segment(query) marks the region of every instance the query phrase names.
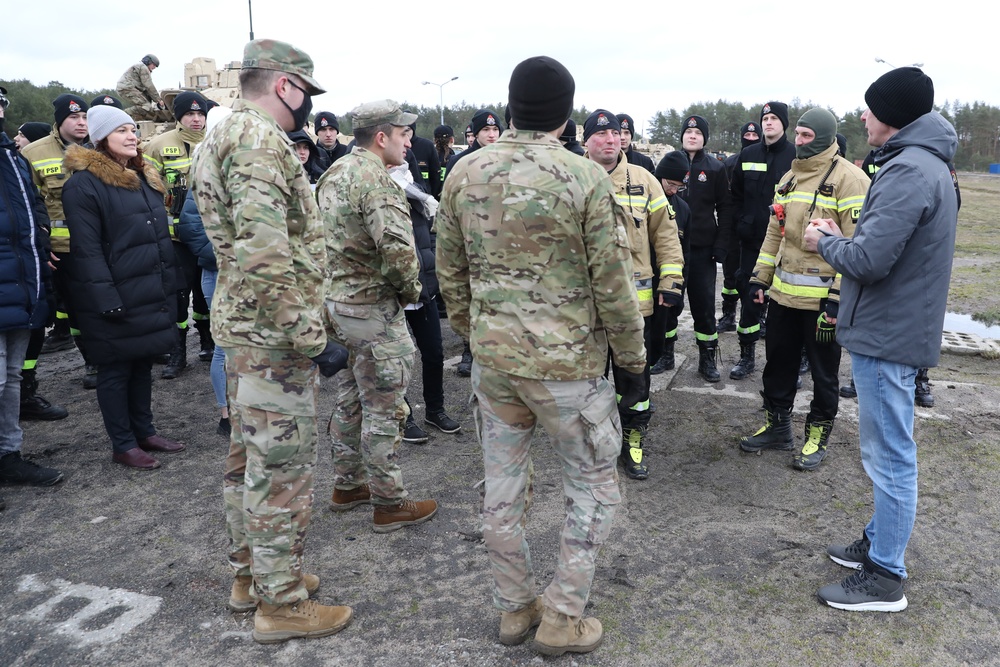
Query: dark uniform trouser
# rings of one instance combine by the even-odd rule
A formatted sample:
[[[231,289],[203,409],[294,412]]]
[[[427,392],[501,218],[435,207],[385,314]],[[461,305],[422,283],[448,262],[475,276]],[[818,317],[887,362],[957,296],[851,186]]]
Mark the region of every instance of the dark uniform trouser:
[[[757,341],[760,337],[760,319],[763,305],[753,301],[753,295],[748,295],[749,283],[759,255],[761,243],[740,240],[739,269],[737,273],[737,289],[740,295],[741,305],[739,324],[737,328],[739,343],[745,344]]]
[[[177,306],[178,320],[177,325],[179,329],[186,330],[187,326],[189,307],[193,305],[193,319],[196,321],[209,319],[209,308],[206,302],[201,286],[201,270],[197,263],[197,258],[185,244],[174,240],[173,245],[179,266],[186,284],[183,288],[177,291]]]
[[[310,521],[313,496],[313,471],[317,457],[316,398],[318,388],[318,369],[309,358],[291,349],[228,347],[226,369],[232,431],[229,451],[225,465],[223,493],[230,544],[228,560],[236,576],[253,575],[253,597],[272,604],[288,604],[307,599],[308,594],[302,580],[302,558],[306,532]]]
[[[842,348],[835,342],[823,344],[817,342],[815,335],[819,312],[789,308],[776,303],[773,298],[769,306],[767,336],[765,340],[767,358],[762,377],[765,396],[781,409],[791,409],[796,393],[796,383],[803,345],[809,359],[814,386],[809,416],[809,420],[833,420],[838,413],[839,389],[838,373]]]
[[[443,377],[443,365],[444,359],[440,317],[437,307],[437,301],[432,299],[428,302],[424,302],[421,308],[414,310],[405,310],[405,316],[411,330],[421,357],[423,394],[426,415],[436,414],[444,410]]]
[[[739,281],[738,272],[741,267],[740,252],[741,246],[741,242],[737,235],[733,234],[730,241],[730,246],[727,250],[726,257],[722,264],[723,272],[723,283],[722,296],[723,302],[735,303],[743,292],[739,290]]]
[[[689,304],[694,323],[695,336],[699,344],[714,346],[718,338],[715,315],[715,290],[717,270],[712,247],[691,247],[687,267],[687,291]]]
[[[654,304],[654,311],[646,339],[647,361],[648,365],[654,365],[662,355],[664,350],[664,341],[677,338],[678,319],[684,308],[684,295],[686,288],[681,289],[681,301],[678,306],[670,307],[659,305],[658,295]],[[657,290],[658,280],[654,275],[654,293],[658,294]],[[687,267],[685,267],[684,275],[686,284]]]
[[[646,430],[651,418],[649,407],[650,403],[647,399],[645,403],[632,406],[626,406],[616,401],[623,431],[634,429]],[[653,316],[644,317],[644,340],[648,351],[653,333]],[[609,353],[608,360],[616,388],[622,384],[618,381],[621,370],[614,362],[613,357]],[[650,377],[647,372],[646,377],[646,388],[648,393]],[[647,371],[651,364],[647,359]]]
[[[151,405],[152,387],[152,361],[149,357],[99,365],[98,369],[96,391],[97,399],[104,423],[115,453],[123,453],[138,446],[137,440],[147,438],[155,434]]]

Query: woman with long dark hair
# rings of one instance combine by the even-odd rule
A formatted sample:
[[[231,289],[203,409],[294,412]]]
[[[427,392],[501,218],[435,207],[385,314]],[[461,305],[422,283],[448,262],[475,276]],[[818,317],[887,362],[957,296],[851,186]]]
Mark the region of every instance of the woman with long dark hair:
[[[134,122],[124,111],[112,106],[96,106],[87,111],[93,150],[74,145],[66,152],[65,165],[72,174],[62,191],[67,224],[70,230],[72,265],[68,268],[82,335],[92,362],[98,365],[97,399],[113,449],[112,461],[130,467],[149,470],[161,464],[146,452],[177,452],[185,446],[156,434],[151,407],[151,373],[153,357],[170,351],[176,337],[176,259],[169,235],[164,199],[165,187],[155,170],[145,162],[138,145]]]

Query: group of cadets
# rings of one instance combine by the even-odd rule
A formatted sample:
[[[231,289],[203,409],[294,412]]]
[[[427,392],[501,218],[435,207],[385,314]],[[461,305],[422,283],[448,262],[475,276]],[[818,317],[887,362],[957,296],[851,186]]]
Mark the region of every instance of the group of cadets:
[[[728,376],[743,381],[756,370],[756,344],[762,338],[769,340],[763,390],[767,422],[756,434],[740,439],[743,450],[794,449],[790,425],[791,400],[802,381],[796,375],[812,369],[815,396],[806,427],[806,443],[792,464],[807,470],[821,462],[837,410],[839,348],[835,341],[817,341],[807,332],[820,312],[835,323],[838,287],[821,276],[830,268],[812,253],[819,266],[806,268],[809,285],[789,283],[787,270],[772,265],[780,245],[785,263],[796,252],[785,239],[786,228],[799,235],[807,220],[825,211],[836,217],[858,212],[863,192],[848,207],[837,183],[839,173],[854,167],[843,158],[842,136],[827,131],[830,119],[816,110],[808,112],[826,122],[816,141],[832,156],[836,174],[819,174],[815,194],[797,190],[804,180],[792,168],[798,152],[789,136],[788,106],[772,100],[761,107],[759,118],[740,127],[742,149],[722,162],[705,149],[711,133],[706,118],[693,114],[681,122],[681,149],[667,154],[656,164],[632,143],[635,122],[629,114],[595,110],[584,123],[582,145],[572,119],[560,139],[566,148],[603,166],[615,186],[616,200],[633,222],[626,228],[648,355],[646,378],[675,368],[674,351],[685,292],[694,322],[694,338],[699,352],[698,373],[706,382],[719,382],[718,332],[736,331],[741,354]],[[143,153],[167,183],[171,236],[187,285],[178,294],[178,340],[162,371],[162,378],[175,379],[187,365],[188,312],[199,335],[199,359],[210,362],[214,352],[208,305],[202,293],[198,260],[173,231],[187,194],[193,150],[204,138],[210,101],[195,91],[177,95],[171,109],[177,127],[152,137]],[[74,94],[63,94],[53,101],[55,124],[42,136],[43,123],[24,123],[17,136],[50,216],[53,260],[57,265],[71,261],[68,229],[62,212],[61,187],[67,177],[61,161],[68,145],[87,143],[86,110],[97,103],[123,107],[119,99],[103,94],[88,103]],[[433,141],[416,136],[414,121],[406,155],[410,173],[412,225],[432,220],[421,201],[440,198],[443,183],[457,163],[498,140],[511,118],[483,108],[472,116],[464,134],[469,146],[456,154],[451,126],[436,127]],[[62,419],[68,412],[39,395],[35,370],[39,354],[77,346],[87,362],[62,272],[53,273],[58,306],[54,325],[47,338],[35,331],[25,360],[21,412],[24,419]],[[350,152],[350,145],[340,141],[340,122],[334,113],[322,110],[313,117],[313,135],[305,127],[286,133],[313,187],[334,164]],[[449,434],[460,428],[443,410],[440,367],[443,361],[440,328],[412,327],[424,362],[425,383],[434,403],[426,421]],[[649,402],[619,408],[623,424],[622,467],[631,479],[647,479],[650,470],[643,450],[652,410]],[[148,75],[160,62],[151,53],[124,73],[117,90],[140,118],[151,118],[166,110]],[[764,323],[786,313],[789,299],[813,316],[798,328],[772,324],[770,339]],[[412,443],[427,442],[427,435],[409,415],[402,440]],[[715,321],[716,264],[723,264],[722,315]],[[917,404],[933,406],[925,370],[917,382]],[[467,340],[456,373],[470,377],[473,357]],[[439,294],[426,294],[424,315],[446,311]],[[86,362],[84,387],[94,388],[97,368]],[[433,257],[433,227],[425,223],[428,233],[427,256]],[[815,146],[799,150],[799,161],[814,157]],[[435,281],[432,266],[423,268],[424,282]],[[840,396],[855,396],[852,384],[839,388]],[[808,200],[804,213],[794,220],[802,200]],[[609,373],[624,372],[609,360]],[[409,311],[411,325],[424,321]]]

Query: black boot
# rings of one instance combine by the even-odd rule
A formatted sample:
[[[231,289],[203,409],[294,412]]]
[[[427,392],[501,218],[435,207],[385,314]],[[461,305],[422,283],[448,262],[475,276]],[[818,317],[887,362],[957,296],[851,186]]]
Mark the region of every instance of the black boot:
[[[22,370],[20,406],[20,420],[30,420],[53,421],[68,417],[68,411],[63,407],[52,404],[43,397],[37,394],[38,383],[35,369]]]
[[[810,416],[805,425],[805,441],[801,452],[793,458],[793,468],[800,470],[812,470],[819,466],[826,455],[828,441],[833,425],[833,420],[817,420]]]
[[[935,401],[929,383],[928,368],[919,368],[917,374],[915,381],[915,404],[920,407],[929,408],[934,407]]]
[[[737,300],[731,300],[723,295],[722,308],[722,314],[717,323],[717,330],[719,333],[736,331],[736,310]]]
[[[75,346],[73,338],[68,330],[62,331],[60,326],[52,330],[45,338],[40,353],[43,355],[71,349]]]
[[[637,428],[623,428],[621,459],[625,473],[630,479],[643,480],[648,479],[648,464],[644,458],[643,445],[646,427]]]
[[[199,335],[200,350],[198,354],[199,360],[203,362],[211,362],[214,355],[215,345],[210,329],[210,319],[200,319],[195,321],[195,327]]]
[[[857,398],[857,393],[853,377],[852,377],[848,385],[842,385],[839,389],[839,396],[846,398]]]
[[[791,427],[791,409],[778,408],[764,395],[765,425],[752,435],[740,437],[740,448],[747,452],[757,452],[765,449],[786,450],[792,450],[794,445]]]
[[[747,343],[740,343],[741,356],[738,362],[731,370],[729,376],[731,379],[738,380],[744,379],[752,373],[755,369],[755,341]]]
[[[177,340],[174,347],[170,353],[170,358],[161,373],[162,379],[174,379],[178,377],[183,369],[187,367],[186,350],[186,340],[187,328],[178,330]]]
[[[798,371],[798,375],[804,375],[810,373],[811,368],[809,360],[804,347],[801,351],[800,361],[800,365]]]
[[[457,374],[462,377],[471,377],[473,359],[469,343],[465,341],[461,360],[456,367]]]
[[[721,376],[717,368],[715,356],[718,349],[714,343],[698,343],[699,349],[699,364],[698,373],[707,381],[712,383],[720,381]]]
[[[650,369],[650,375],[661,374],[664,372],[675,368],[675,360],[674,349],[676,338],[665,339],[663,351],[659,359]]]

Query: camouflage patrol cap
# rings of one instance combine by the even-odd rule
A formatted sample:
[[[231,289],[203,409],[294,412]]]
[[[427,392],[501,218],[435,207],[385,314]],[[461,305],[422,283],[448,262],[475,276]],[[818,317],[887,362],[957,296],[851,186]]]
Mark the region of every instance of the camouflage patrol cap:
[[[317,95],[327,92],[313,77],[313,61],[306,53],[287,43],[270,39],[258,39],[247,43],[244,49],[243,68],[265,69],[279,71],[299,76],[307,85],[307,92],[311,95]]]
[[[351,111],[353,129],[372,127],[386,123],[401,127],[408,126],[417,121],[418,115],[403,111],[396,101],[388,99],[384,99],[362,104]]]

